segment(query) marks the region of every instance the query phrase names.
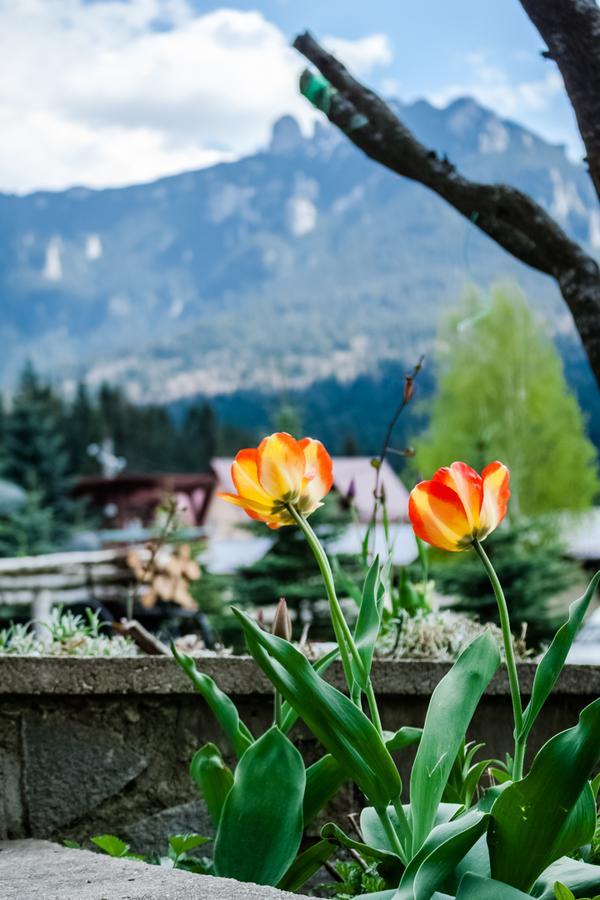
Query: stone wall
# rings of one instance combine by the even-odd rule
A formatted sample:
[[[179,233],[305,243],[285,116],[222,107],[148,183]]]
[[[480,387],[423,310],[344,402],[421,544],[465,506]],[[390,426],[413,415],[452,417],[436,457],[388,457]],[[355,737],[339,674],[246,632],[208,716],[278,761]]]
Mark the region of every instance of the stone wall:
[[[171,658],[112,659],[47,659],[0,657],[0,839],[26,837],[81,840],[103,832],[117,833],[140,851],[164,850],[167,834],[190,830],[210,834],[211,828],[203,805],[190,782],[187,769],[194,751],[209,739],[220,745],[228,758],[228,747],[209,711]],[[373,681],[380,700],[384,727],[392,731],[403,725],[422,725],[430,693],[449,666],[439,663],[378,660],[373,667]],[[259,734],[272,722],[271,686],[249,658],[204,658],[197,663],[236,701],[242,717],[255,734]],[[533,751],[551,735],[575,723],[580,709],[600,694],[600,667],[567,666],[556,691],[541,716],[530,742]],[[501,756],[511,749],[511,707],[504,673],[495,677],[476,714],[470,736],[486,743],[487,755]],[[302,724],[293,731],[299,748],[309,763],[320,755],[319,749]],[[327,815],[339,817],[359,805],[359,797],[348,787]],[[524,690],[530,689],[535,669],[533,663],[519,666]],[[406,783],[411,755],[405,751],[399,762]],[[332,666],[329,678],[338,687],[342,681],[340,666]]]

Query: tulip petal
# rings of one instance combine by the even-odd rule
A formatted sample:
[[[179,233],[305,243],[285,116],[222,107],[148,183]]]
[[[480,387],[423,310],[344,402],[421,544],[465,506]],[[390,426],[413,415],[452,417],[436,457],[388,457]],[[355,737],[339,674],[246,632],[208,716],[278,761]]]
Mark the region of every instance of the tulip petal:
[[[481,476],[472,468],[463,462],[453,462],[450,467],[443,467],[434,474],[432,481],[438,481],[446,485],[457,493],[462,503],[472,532],[478,528],[483,497],[483,486]]]
[[[301,447],[295,439],[285,432],[279,432],[263,439],[258,447],[257,456],[257,463],[258,479],[261,487],[276,501],[295,502],[300,495],[306,466],[305,456]]]
[[[242,508],[250,518],[264,522],[272,528],[277,528],[283,525],[293,524],[293,518],[284,510],[273,512],[273,505],[265,506],[250,499],[232,493],[220,492],[217,495],[220,499]]]
[[[243,508],[246,510],[251,510],[259,515],[260,517],[272,515],[273,508],[272,504],[267,505],[259,503],[252,499],[235,494],[226,492],[219,492],[217,495],[220,499]]]
[[[459,496],[454,490],[440,480],[432,480],[419,483],[410,494],[409,507],[409,516],[416,535],[425,541],[441,549],[452,551],[464,550],[470,542],[471,531],[466,512]]]
[[[505,516],[510,495],[510,473],[508,468],[498,460],[487,465],[482,471],[483,497],[478,534],[480,541],[498,526]]]
[[[249,498],[268,507],[273,505],[272,497],[262,488],[258,479],[258,464],[257,460],[258,454],[256,448],[249,448],[238,451],[231,468],[231,474],[234,485],[240,496]]]
[[[312,512],[331,488],[333,483],[333,464],[330,456],[321,442],[310,438],[304,438],[298,442],[304,453],[306,467],[302,487],[301,507],[304,512]]]

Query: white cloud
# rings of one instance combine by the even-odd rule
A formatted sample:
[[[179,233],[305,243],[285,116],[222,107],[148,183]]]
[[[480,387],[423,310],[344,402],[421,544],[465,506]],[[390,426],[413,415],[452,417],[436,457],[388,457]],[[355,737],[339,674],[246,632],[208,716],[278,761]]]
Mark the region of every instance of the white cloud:
[[[393,54],[388,37],[380,32],[354,41],[335,37],[326,37],[323,42],[324,46],[340,59],[356,76],[366,76],[375,66],[385,66],[390,64],[393,58]]]
[[[438,105],[445,105],[452,100],[464,96],[471,96],[484,105],[493,109],[502,116],[515,117],[521,116],[528,111],[545,109],[563,88],[562,80],[557,71],[548,71],[543,79],[517,82],[513,82],[506,71],[500,67],[489,63],[484,53],[474,53],[468,55],[465,60],[467,64],[467,76],[463,82],[450,84],[431,95],[430,99]]]
[[[142,181],[228,159],[256,150],[267,142],[273,122],[286,112],[294,115],[306,132],[317,115],[298,93],[297,80],[304,61],[288,46],[288,38],[259,12],[220,8],[200,16],[186,0],[97,0],[93,3],[77,0],[0,0],[0,188],[20,192],[40,187],[59,188],[79,184],[101,187]],[[344,51],[360,70],[389,58],[389,49],[381,34],[354,41],[341,41]]]
[[[549,70],[543,79],[533,80],[513,81],[503,68],[491,62],[486,53],[478,51],[467,54],[464,59],[465,69],[465,78],[463,82],[450,84],[430,95],[431,101],[442,107],[458,97],[470,96],[504,117],[524,117],[528,112],[546,109],[558,94],[564,89],[561,77],[557,71]]]
[[[387,77],[387,78],[382,79],[380,89],[383,96],[387,98],[400,98],[402,91],[400,79]]]
[[[458,97],[472,97],[482,105],[494,110],[499,116],[514,120],[535,131],[544,135],[547,140],[565,144],[573,160],[581,159],[583,146],[574,124],[572,111],[569,105],[561,76],[556,68],[549,62],[542,76],[532,78],[516,77],[512,64],[497,64],[489,52],[477,51],[462,55],[460,62],[463,72],[461,79],[445,85],[441,89],[429,91],[426,98],[436,105],[444,106]]]

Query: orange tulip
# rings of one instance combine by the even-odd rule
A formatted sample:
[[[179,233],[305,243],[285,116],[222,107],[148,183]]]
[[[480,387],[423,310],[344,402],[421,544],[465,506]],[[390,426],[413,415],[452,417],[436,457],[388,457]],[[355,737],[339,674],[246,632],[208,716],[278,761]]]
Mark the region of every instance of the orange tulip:
[[[321,501],[329,491],[333,482],[331,458],[320,441],[308,438],[297,441],[287,433],[279,432],[264,438],[257,448],[250,448],[239,451],[232,465],[231,474],[237,493],[219,493],[221,498],[242,508],[251,518],[262,521],[273,529],[295,523],[288,507],[293,506],[295,510],[306,516],[322,505]]]
[[[510,475],[508,468],[497,460],[485,467],[480,475],[463,462],[455,462],[449,467],[440,468],[430,481],[422,481],[411,491],[409,503],[409,516],[416,535],[433,546],[450,551],[460,551],[466,549],[476,540],[481,541],[497,527],[505,516],[510,495],[509,485]]]

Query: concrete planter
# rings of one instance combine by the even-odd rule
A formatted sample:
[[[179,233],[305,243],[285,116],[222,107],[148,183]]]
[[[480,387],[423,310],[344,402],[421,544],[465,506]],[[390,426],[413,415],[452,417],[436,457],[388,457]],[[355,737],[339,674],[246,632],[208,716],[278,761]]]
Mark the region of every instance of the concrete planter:
[[[212,832],[206,813],[188,777],[188,764],[195,750],[209,739],[228,749],[210,712],[171,658],[95,659],[2,657],[0,667],[0,838],[84,838],[104,832],[116,833],[141,851],[165,850],[165,835],[183,831]],[[374,687],[380,699],[384,727],[393,730],[402,725],[422,725],[430,693],[449,668],[447,663],[377,660],[373,670]],[[272,721],[271,687],[249,657],[205,658],[197,662],[236,701],[242,717],[255,734],[260,734]],[[568,665],[531,738],[531,750],[537,749],[550,735],[575,723],[580,709],[600,694],[600,667]],[[500,672],[490,686],[473,721],[472,736],[486,743],[486,754],[500,756],[511,749],[511,711],[506,676]],[[295,732],[300,750],[309,762],[321,755],[318,746],[301,724]],[[339,817],[359,804],[359,798],[348,786],[327,815]],[[536,666],[527,662],[519,667],[523,690],[530,690]],[[342,687],[341,667],[333,665],[328,678],[337,686]],[[410,758],[406,752],[399,761],[406,779]]]

